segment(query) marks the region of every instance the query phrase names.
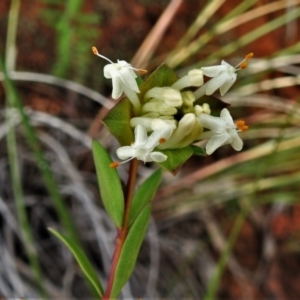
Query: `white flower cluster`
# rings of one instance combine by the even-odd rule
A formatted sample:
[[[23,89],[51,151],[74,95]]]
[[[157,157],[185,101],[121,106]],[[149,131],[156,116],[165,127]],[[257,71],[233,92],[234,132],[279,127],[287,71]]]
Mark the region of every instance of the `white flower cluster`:
[[[145,73],[145,71],[133,68],[130,64],[124,61],[113,62],[98,53],[97,49],[93,46],[93,53],[111,62],[104,67],[104,77],[112,79],[113,85],[112,97],[117,100],[123,92],[132,103],[134,110],[134,116],[129,124],[134,128],[135,140],[130,146],[123,146],[117,149],[117,156],[125,162],[134,158],[147,162],[162,162],[167,160],[167,156],[158,150],[183,148],[199,140],[209,139],[206,146],[206,151],[208,155],[212,154],[216,149],[226,144],[231,144],[236,151],[242,150],[243,142],[237,132],[246,130],[248,128],[243,121],[234,122],[228,110],[223,108],[219,117],[211,116],[210,106],[206,103],[201,106],[194,102],[204,95],[210,95],[218,89],[223,96],[234,83],[237,76],[236,71],[245,68],[249,59],[254,55],[249,53],[242,62],[235,67],[223,61],[217,66],[206,67],[189,71],[187,75],[181,78],[170,87],[155,87],[147,91],[141,100],[137,94],[141,92],[135,80],[137,76],[134,71]],[[204,83],[203,75],[213,78]],[[189,87],[199,88],[194,92],[185,89]],[[203,133],[203,128],[207,129]]]

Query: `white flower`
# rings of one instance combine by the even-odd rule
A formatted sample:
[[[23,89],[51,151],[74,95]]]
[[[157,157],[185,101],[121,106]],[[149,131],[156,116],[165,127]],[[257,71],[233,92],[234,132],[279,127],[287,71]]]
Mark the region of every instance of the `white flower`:
[[[112,79],[113,89],[112,94],[112,98],[117,99],[120,97],[123,91],[124,91],[126,95],[127,88],[137,93],[141,92],[140,91],[136,82],[135,78],[137,78],[137,76],[133,70],[132,66],[130,64],[123,60],[118,60],[118,62],[116,63],[111,62],[111,64],[106,65],[104,68],[104,76],[109,79]]]
[[[221,65],[214,66],[208,67],[202,67],[201,69],[205,75],[213,78],[207,82],[196,91],[195,90],[195,94],[196,100],[205,94],[209,95],[213,94],[219,87],[220,89],[221,96],[225,95],[230,88],[236,80],[237,76],[236,71],[243,69],[247,66],[249,59],[253,57],[253,52],[246,55],[244,60],[243,60],[235,67],[232,66],[223,60],[222,59]]]
[[[149,162],[153,161],[158,162],[162,162],[166,160],[167,156],[160,152],[152,151],[158,145],[165,142],[171,135],[173,131],[173,126],[171,126],[164,121],[155,118],[152,122],[152,133],[148,138],[146,128],[142,125],[138,124],[135,128],[135,142],[130,146],[124,146],[117,149],[117,156],[121,159],[127,161],[136,158],[145,162]]]
[[[237,132],[240,131],[244,131],[248,128],[243,121],[239,121],[234,123],[232,118],[228,110],[225,107],[221,112],[220,117],[216,117],[209,115],[205,114],[201,114],[197,117],[199,121],[202,126],[211,130],[211,132],[204,132],[199,138],[204,139],[210,136],[210,138],[206,146],[206,151],[208,155],[212,154],[216,149],[226,144],[230,144],[236,151],[240,151],[243,146],[243,142],[239,136]]]
[[[139,88],[135,79],[137,76],[134,70],[143,73],[147,72],[145,70],[135,69],[130,64],[123,60],[118,60],[118,62],[114,63],[110,60],[104,56],[98,53],[96,47],[92,47],[93,53],[98,56],[110,62],[110,64],[107,64],[104,68],[104,74],[105,78],[112,79],[112,83],[113,87],[112,96],[113,99],[118,99],[122,95],[123,91],[133,105],[136,110],[139,110],[140,106],[140,102],[136,94],[140,92]]]

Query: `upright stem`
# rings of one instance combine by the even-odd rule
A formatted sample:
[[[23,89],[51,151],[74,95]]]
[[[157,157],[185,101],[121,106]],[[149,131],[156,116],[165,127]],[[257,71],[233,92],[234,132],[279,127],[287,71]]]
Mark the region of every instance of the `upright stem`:
[[[133,198],[137,174],[138,164],[138,160],[133,158],[130,163],[129,175],[127,185],[125,201],[125,207],[122,227],[119,231],[117,236],[115,248],[112,261],[111,268],[109,276],[107,288],[105,294],[102,299],[110,299],[111,294],[114,282],[115,276],[116,271],[119,260],[128,232],[128,228],[130,212],[131,207]]]

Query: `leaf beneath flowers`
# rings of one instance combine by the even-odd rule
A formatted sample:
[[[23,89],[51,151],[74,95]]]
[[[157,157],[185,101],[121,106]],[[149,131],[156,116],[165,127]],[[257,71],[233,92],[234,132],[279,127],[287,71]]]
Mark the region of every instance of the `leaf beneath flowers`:
[[[137,259],[140,248],[145,236],[148,226],[149,221],[151,214],[151,204],[147,204],[141,211],[132,225],[127,236],[123,247],[121,251],[119,260],[117,264],[115,274],[113,286],[110,297],[110,299],[117,299],[123,287],[129,279],[134,269],[135,264]]]
[[[124,98],[116,105],[110,110],[106,116],[103,121],[104,124],[115,138],[118,140],[121,146],[128,145],[134,142],[134,137],[132,128],[130,126],[130,120],[132,117],[132,107],[130,101],[126,98]]]
[[[206,153],[204,149],[195,145],[193,145],[189,146],[193,149],[193,154],[197,156],[206,156]]]
[[[94,140],[92,145],[93,149],[93,154],[97,175],[100,192],[103,204],[108,214],[118,228],[121,228],[123,219],[124,209],[124,197],[121,183],[116,169],[109,166],[112,162],[111,158],[107,152],[104,148],[99,142]]]
[[[163,150],[159,151],[168,156],[167,160],[161,163],[158,163],[160,166],[169,171],[174,175],[176,175],[179,170],[180,167],[193,155],[194,151],[192,147],[190,146],[181,149]]]

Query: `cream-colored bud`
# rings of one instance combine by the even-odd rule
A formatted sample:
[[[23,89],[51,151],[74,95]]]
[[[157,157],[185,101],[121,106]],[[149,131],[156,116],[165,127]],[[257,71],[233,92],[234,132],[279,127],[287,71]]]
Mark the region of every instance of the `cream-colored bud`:
[[[182,148],[190,145],[196,141],[203,132],[203,128],[201,124],[199,122],[195,122],[194,128],[193,129],[184,139],[180,141],[180,147]]]
[[[164,101],[167,105],[175,107],[178,107],[182,105],[182,99],[181,95],[179,91],[169,87],[154,87],[146,92],[144,96],[144,102],[147,102],[148,99],[155,98]]]
[[[199,69],[194,69],[188,72],[188,74],[189,80],[191,84],[191,86],[199,87],[204,84],[203,75],[203,71]]]
[[[185,88],[193,86],[197,87],[201,87],[199,86],[203,85],[203,71],[199,69],[196,69],[189,71],[187,75],[181,78],[172,85],[171,87],[175,89],[181,90]]]
[[[187,135],[189,135],[192,131],[197,121],[195,114],[191,113],[187,113],[189,114],[185,114],[179,122],[177,127],[170,138],[167,142],[163,144],[158,146],[157,148],[162,150],[165,149],[171,149],[182,148],[181,143],[181,141],[185,139]]]
[[[154,118],[140,117],[133,117],[135,118],[131,118],[130,122],[130,126],[135,128],[138,125],[142,125],[147,131],[151,131],[152,130],[151,126],[153,119]]]
[[[198,105],[195,106],[195,113],[197,116],[203,113],[206,114],[210,114],[211,112],[209,104],[205,103],[202,106]]]
[[[162,115],[174,115],[177,113],[177,109],[174,107],[168,105],[161,101],[153,101],[151,100],[143,105],[142,109],[142,113],[155,112],[156,112]]]
[[[194,104],[193,106],[195,99],[194,94],[190,91],[185,91],[187,92],[182,92],[183,104],[181,110],[183,114],[189,113],[193,113],[194,111]]]

